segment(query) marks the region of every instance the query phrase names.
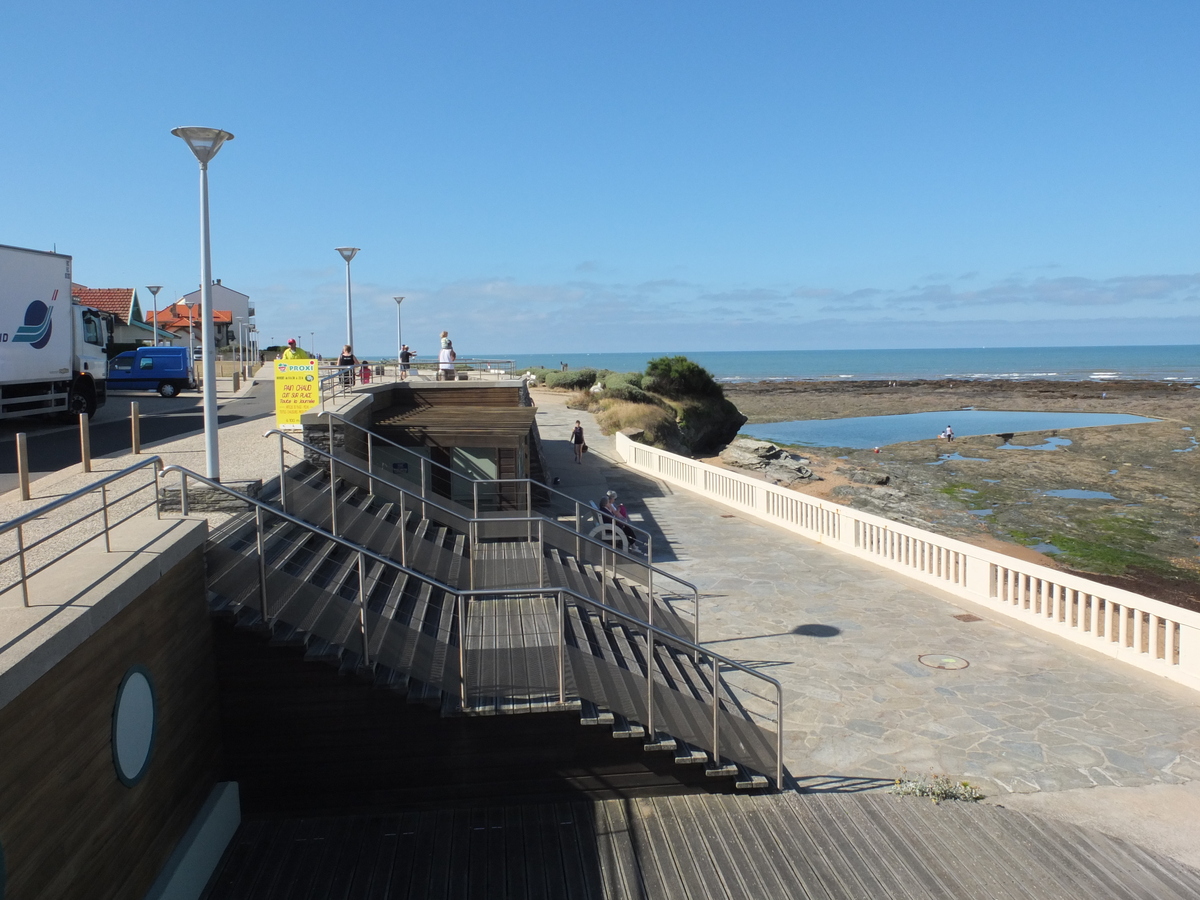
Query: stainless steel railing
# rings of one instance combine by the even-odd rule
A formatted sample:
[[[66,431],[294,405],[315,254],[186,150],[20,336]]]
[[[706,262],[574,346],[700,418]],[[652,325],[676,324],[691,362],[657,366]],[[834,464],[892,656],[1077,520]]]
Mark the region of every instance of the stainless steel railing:
[[[324,410],[318,415],[329,417],[330,450],[334,447],[333,431],[335,420],[358,430],[366,435],[368,469],[374,470],[374,443],[379,442],[404,453],[417,463],[422,493],[430,491],[433,471],[437,470],[453,485],[456,480],[471,485],[473,517],[480,518],[485,511],[481,507],[481,486],[487,485],[495,488],[494,497],[499,497],[505,488],[514,488],[506,495],[524,499],[527,513],[533,515],[535,495],[543,495],[560,501],[560,508],[568,509],[567,518],[572,516],[577,530],[583,532],[585,523],[597,522],[593,530],[607,535],[606,539],[614,549],[627,543],[622,529],[629,527],[646,548],[647,563],[653,564],[653,534],[627,521],[603,521],[614,518],[596,508],[552,487],[530,479],[475,479],[434,461],[335,412]],[[558,514],[550,517],[559,520]]]
[[[456,605],[458,633],[452,634],[458,649],[457,689],[464,708],[469,710],[466,627],[466,602],[478,598],[555,596],[557,623],[556,650],[558,703],[567,703],[566,659],[568,650],[565,627],[567,598],[609,620],[616,620],[645,635],[647,646],[644,692],[646,735],[653,741],[661,723],[674,734],[689,733],[689,739],[710,751],[717,766],[726,757],[760,768],[758,757],[739,760],[727,751],[722,753],[722,724],[735,731],[743,720],[762,730],[754,719],[775,722],[772,758],[776,788],[782,786],[783,699],[780,681],[618,609],[606,605],[566,587],[479,589],[460,590],[314,525],[181,466],[173,465],[163,468],[162,474],[179,473],[182,515],[189,515],[189,479],[235,497],[255,509],[255,552],[258,557],[259,596],[262,619],[270,626],[275,620],[269,596],[266,557],[266,516],[273,516],[338,545],[355,557],[358,577],[357,605],[363,665],[372,666],[366,568],[367,560],[453,596]],[[672,705],[657,698],[660,690],[672,688],[655,686],[655,650],[658,645],[677,648],[693,657],[702,672],[701,659],[709,661],[714,679],[711,685],[711,728],[699,735],[685,713],[672,716]],[[726,684],[720,677],[721,668],[748,677],[774,698]],[[755,700],[768,699],[774,716],[754,712]],[[746,735],[742,733],[740,743],[745,747]],[[617,704],[619,697],[607,698]]]
[[[159,474],[163,464],[159,456],[150,456],[133,465],[104,477],[87,486],[67,494],[0,525],[0,535],[16,531],[17,551],[0,559],[0,567],[16,559],[19,569],[18,581],[0,588],[0,595],[20,584],[24,606],[30,606],[29,585],[30,578],[94,540],[103,537],[106,552],[111,552],[111,529],[153,506],[158,514],[158,492]],[[28,543],[25,539],[25,530],[33,522],[43,518],[53,511],[97,493],[100,500],[98,508],[88,511]],[[28,560],[30,552],[49,543],[53,539],[93,517],[100,517],[100,533],[83,540],[76,540],[63,552],[53,556],[46,563],[30,567]],[[153,469],[154,481],[114,497],[110,495],[110,486],[131,475],[148,468]],[[129,510],[122,509],[114,521],[112,509],[147,488],[154,488],[154,496],[150,502]]]
[[[325,458],[329,461],[330,483],[330,522],[332,533],[337,534],[338,506],[334,487],[338,465],[367,478],[369,493],[375,493],[375,482],[379,482],[403,497],[411,497],[421,508],[422,518],[429,518],[428,507],[441,512],[457,529],[466,533],[473,546],[480,544],[480,531],[506,525],[525,526],[526,541],[538,544],[538,559],[543,557],[547,543],[546,532],[564,531],[563,543],[574,542],[573,555],[581,561],[598,554],[601,567],[601,603],[605,598],[606,578],[610,572],[615,580],[619,570],[625,577],[639,573],[645,576],[640,582],[646,586],[648,616],[652,623],[655,594],[654,580],[657,575],[685,589],[691,595],[693,610],[693,639],[698,643],[700,639],[700,598],[697,586],[673,574],[613,548],[602,542],[576,531],[568,531],[559,523],[539,515],[523,516],[488,517],[468,516],[465,510],[456,510],[442,503],[430,500],[423,491],[419,494],[376,473],[349,462],[278,429],[270,429],[262,436],[279,438],[279,474],[281,507],[286,512],[288,508],[286,468],[284,440],[302,446],[305,451]],[[402,534],[402,563],[407,564],[407,545]],[[401,514],[405,511],[402,501]]]
[[[495,359],[458,357],[454,362],[455,380],[461,380],[461,376],[466,375],[466,380],[511,379],[515,377],[515,362],[510,359]],[[346,367],[319,365],[318,370],[327,373],[319,378],[319,390],[322,407],[327,401],[349,393],[360,380],[362,364]],[[432,380],[440,377],[440,364],[435,358],[427,361],[410,361],[408,372]],[[400,381],[401,368],[398,362],[393,371],[392,382]],[[386,372],[387,366],[368,366],[372,378],[377,377],[375,373],[382,368]],[[420,375],[422,367],[431,375]]]

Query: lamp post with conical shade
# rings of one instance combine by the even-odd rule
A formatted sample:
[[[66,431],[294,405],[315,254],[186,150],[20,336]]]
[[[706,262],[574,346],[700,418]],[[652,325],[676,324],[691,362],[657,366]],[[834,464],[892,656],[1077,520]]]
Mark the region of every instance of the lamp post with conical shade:
[[[159,343],[158,325],[157,316],[157,294],[162,290],[162,285],[148,285],[147,288],[152,294],[153,298],[153,346],[157,347]]]
[[[353,331],[350,262],[361,248],[348,247],[335,248],[346,262],[346,300],[347,322],[347,344],[354,348]]]
[[[201,325],[203,388],[203,415],[206,455],[206,475],[216,482],[220,477],[216,384],[216,352],[213,320],[211,262],[207,167],[225,142],[233,139],[234,135],[221,129],[202,127],[179,127],[172,130],[172,134],[184,140],[199,162],[200,177],[201,297]]]

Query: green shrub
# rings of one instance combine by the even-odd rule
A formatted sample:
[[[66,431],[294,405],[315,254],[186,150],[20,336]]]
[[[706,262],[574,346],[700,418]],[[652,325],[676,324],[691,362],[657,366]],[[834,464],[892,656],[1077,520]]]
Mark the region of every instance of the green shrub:
[[[630,386],[636,389],[643,389],[643,374],[635,372],[625,373],[605,372],[601,372],[599,380],[603,382],[608,389],[615,389],[619,387]]]
[[[656,398],[635,386],[621,383],[614,385],[610,383],[601,394],[601,398],[609,398],[644,404],[657,404]]]
[[[589,368],[559,372],[551,371],[547,373],[545,382],[548,387],[572,390],[585,390],[591,387],[596,381],[597,375],[596,370]]]
[[[537,379],[540,384],[545,384],[549,375],[557,371],[543,367],[532,367],[516,373],[521,376],[527,371],[533,374]]]
[[[649,362],[642,386],[645,390],[675,399],[691,397],[704,398],[724,398],[723,389],[704,368],[683,356],[657,358]]]

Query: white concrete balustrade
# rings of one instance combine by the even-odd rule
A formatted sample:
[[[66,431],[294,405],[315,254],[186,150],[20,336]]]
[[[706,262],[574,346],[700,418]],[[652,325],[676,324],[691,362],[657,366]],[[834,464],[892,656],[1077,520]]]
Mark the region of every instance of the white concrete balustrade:
[[[1200,613],[905,525],[875,515],[811,497],[747,476],[633,442],[623,434],[616,434],[616,451],[629,466],[802,536],[921,581],[951,594],[1200,691]]]

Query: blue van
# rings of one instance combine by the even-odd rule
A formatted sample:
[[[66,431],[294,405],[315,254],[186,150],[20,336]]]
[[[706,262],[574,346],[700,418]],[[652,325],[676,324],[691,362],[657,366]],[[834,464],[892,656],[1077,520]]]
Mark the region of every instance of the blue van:
[[[164,397],[174,397],[182,390],[195,389],[196,385],[189,361],[187,348],[182,347],[161,346],[157,347],[140,347],[135,350],[123,352],[110,360],[108,370],[108,390],[156,390]]]

